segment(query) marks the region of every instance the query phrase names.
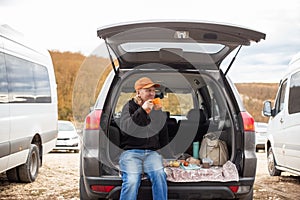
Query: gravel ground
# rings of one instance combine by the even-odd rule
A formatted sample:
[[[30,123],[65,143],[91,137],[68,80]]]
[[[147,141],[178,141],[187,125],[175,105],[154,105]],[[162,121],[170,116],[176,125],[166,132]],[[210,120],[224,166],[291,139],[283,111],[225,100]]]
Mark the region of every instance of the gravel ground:
[[[44,156],[44,161],[43,165],[39,170],[39,174],[35,182],[29,184],[17,183],[9,183],[5,175],[5,173],[0,175],[0,200],[15,200],[19,199],[26,200],[32,200],[30,199],[41,200],[49,199],[56,200],[70,199],[74,200],[79,199],[79,153],[69,153],[61,152],[59,153],[49,153]]]
[[[44,163],[40,170],[38,177],[35,182],[29,184],[11,183],[8,182],[5,174],[0,174],[0,200],[16,200],[18,199],[27,200],[35,199],[36,200],[42,200],[46,199],[59,200],[67,199],[74,200],[79,199],[79,191],[78,187],[79,183],[79,153],[51,153],[44,156]],[[266,153],[257,153],[258,159],[257,174],[254,189],[254,200],[276,200],[299,199],[300,183],[300,177],[285,173],[279,177],[271,177],[268,175],[266,163]]]
[[[300,176],[296,176],[286,172],[284,172],[279,176],[269,176],[267,168],[267,158],[266,153],[257,153],[258,160],[256,178],[254,186],[254,199],[261,200],[293,200],[300,199],[299,190],[300,192]]]

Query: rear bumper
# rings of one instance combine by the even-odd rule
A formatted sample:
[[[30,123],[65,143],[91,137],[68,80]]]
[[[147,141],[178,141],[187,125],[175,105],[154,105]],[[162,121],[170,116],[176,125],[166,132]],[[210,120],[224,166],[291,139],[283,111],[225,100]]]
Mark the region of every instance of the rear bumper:
[[[60,150],[80,150],[80,147],[77,145],[73,145],[75,146],[55,146],[57,147],[53,148],[53,151]]]
[[[239,182],[206,182],[180,183],[168,182],[168,198],[171,199],[230,199],[241,198],[249,195],[253,187],[254,179],[250,178],[240,178]],[[122,181],[120,177],[99,178],[91,177],[86,177],[82,180],[84,180],[86,190],[88,195],[92,198],[96,198],[119,199],[120,194]],[[143,180],[139,192],[139,199],[152,199],[152,194],[151,183],[147,180]],[[91,188],[92,185],[111,185],[115,186],[110,192],[104,193],[92,191]],[[229,186],[237,186],[242,187],[248,189],[241,192],[234,193],[230,190]]]
[[[56,150],[80,150],[80,146],[79,142],[75,142],[77,143],[72,143],[64,145],[57,145],[53,148],[54,152]]]

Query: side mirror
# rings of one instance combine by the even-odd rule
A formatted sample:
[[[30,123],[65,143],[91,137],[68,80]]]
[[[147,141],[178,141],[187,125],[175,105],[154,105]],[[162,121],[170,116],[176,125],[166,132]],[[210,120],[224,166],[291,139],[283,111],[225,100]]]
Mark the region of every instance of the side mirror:
[[[263,105],[264,105],[263,108],[263,116],[269,117],[273,115],[272,114],[271,101],[265,101]]]

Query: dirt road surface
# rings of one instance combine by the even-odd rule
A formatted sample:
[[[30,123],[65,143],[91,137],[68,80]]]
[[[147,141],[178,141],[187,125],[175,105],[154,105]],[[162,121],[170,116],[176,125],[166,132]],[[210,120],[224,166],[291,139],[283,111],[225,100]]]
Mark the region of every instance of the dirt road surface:
[[[79,153],[71,153],[61,152],[59,153],[49,153],[44,156],[44,161],[43,165],[39,170],[39,174],[35,182],[27,184],[19,183],[9,183],[4,173],[0,175],[0,199],[3,200],[43,200],[49,199],[54,200],[62,200],[66,199],[75,200],[79,199]]]
[[[267,168],[267,164],[266,153],[261,153],[257,153],[258,162],[257,167],[256,178],[254,188],[254,199],[261,200],[293,200],[300,199],[300,176],[296,176],[289,173],[285,172],[280,176],[269,176]]]
[[[0,174],[0,200],[16,200],[20,199],[25,200],[43,200],[47,199],[56,200],[62,200],[66,199],[75,200],[79,199],[79,191],[78,187],[79,183],[79,153],[52,153],[45,155],[43,165],[40,169],[39,175],[35,182],[29,184],[11,183],[8,182],[4,173]],[[285,173],[280,177],[270,177],[267,172],[266,157],[266,153],[257,153],[258,161],[257,175],[254,187],[254,200],[272,200],[299,199],[300,183],[300,177]]]

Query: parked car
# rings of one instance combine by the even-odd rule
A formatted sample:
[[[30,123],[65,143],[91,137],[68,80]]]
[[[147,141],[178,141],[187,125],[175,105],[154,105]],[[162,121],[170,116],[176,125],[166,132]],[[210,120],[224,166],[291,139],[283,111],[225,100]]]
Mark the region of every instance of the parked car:
[[[289,64],[289,70],[285,76],[281,79],[276,98],[274,107],[273,109],[270,101],[265,101],[264,104],[263,112],[265,116],[269,117],[268,128],[268,139],[267,143],[268,169],[270,176],[280,176],[282,171],[285,171],[300,175],[300,105],[299,101],[300,97],[300,53],[299,53],[293,57]]]
[[[260,150],[265,150],[265,145],[267,141],[267,127],[268,127],[267,123],[259,122],[255,122],[255,141],[256,151],[258,152]]]
[[[59,120],[58,121],[58,135],[56,145],[53,151],[62,150],[73,151],[76,153],[78,153],[80,149],[80,141],[79,136],[76,129],[74,125],[71,121]]]
[[[254,119],[245,109],[237,91],[227,74],[230,65],[224,74],[220,67],[222,61],[232,52],[242,45],[248,46],[252,41],[257,42],[266,37],[263,33],[240,27],[214,23],[174,21],[161,21],[151,22],[141,22],[113,25],[100,28],[97,32],[99,37],[105,41],[94,54],[103,62],[104,58],[111,59],[111,64],[103,66],[103,71],[107,72],[106,67],[111,67],[111,72],[107,75],[92,111],[85,117],[85,126],[83,132],[83,143],[80,156],[80,199],[119,199],[122,181],[120,175],[118,163],[119,156],[122,150],[119,146],[121,138],[119,122],[122,108],[127,101],[135,95],[134,83],[139,77],[147,76],[160,85],[156,92],[156,96],[162,99],[163,110],[169,116],[166,120],[169,130],[170,144],[160,150],[166,159],[178,159],[179,156],[189,152],[195,138],[201,139],[201,135],[211,132],[219,133],[222,140],[226,142],[229,154],[229,161],[233,163],[237,171],[238,181],[224,181],[176,182],[168,181],[168,195],[170,199],[252,199],[256,168]],[[152,199],[151,184],[148,179],[143,179],[139,191],[139,199]],[[101,67],[101,62],[94,66]],[[106,76],[102,74],[98,75],[102,78]],[[102,56],[103,51],[107,54]]]

